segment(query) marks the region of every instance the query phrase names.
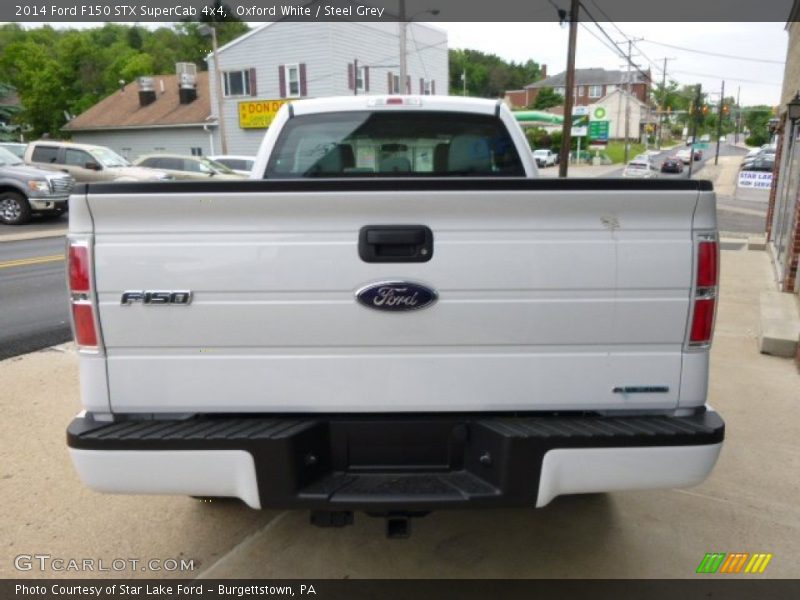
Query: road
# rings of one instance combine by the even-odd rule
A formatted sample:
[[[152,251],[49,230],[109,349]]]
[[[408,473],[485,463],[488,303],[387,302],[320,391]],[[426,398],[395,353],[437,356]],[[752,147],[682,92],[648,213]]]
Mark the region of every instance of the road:
[[[737,233],[762,234],[765,230],[765,223],[766,205],[762,202],[735,199],[733,197],[717,194],[718,214],[718,223],[720,231],[727,233]],[[710,142],[703,152],[703,158],[693,164],[693,176],[697,175],[704,168],[714,162],[715,144]],[[680,146],[667,150],[650,154],[652,162],[659,167],[665,158],[673,155],[685,146]],[[719,156],[743,156],[747,151],[727,143],[721,143]],[[670,173],[660,173],[660,178],[669,179],[688,178],[688,166],[683,173],[678,174]],[[620,168],[604,175],[604,177],[621,177],[624,168]]]
[[[713,164],[715,153],[715,143],[708,143],[708,147],[703,150],[703,158],[695,162],[692,168],[694,175],[703,168],[707,164]],[[653,163],[659,168],[664,159],[675,154],[686,146],[678,146],[669,150],[659,151],[650,151],[649,154]],[[747,151],[727,143],[721,143],[719,156],[735,156],[739,155],[744,156]],[[678,174],[674,173],[660,173],[660,178],[688,178],[688,164],[682,173]],[[609,173],[605,177],[622,177],[623,167]]]
[[[0,360],[63,342],[70,338],[69,319],[65,278],[64,237],[0,243]]]

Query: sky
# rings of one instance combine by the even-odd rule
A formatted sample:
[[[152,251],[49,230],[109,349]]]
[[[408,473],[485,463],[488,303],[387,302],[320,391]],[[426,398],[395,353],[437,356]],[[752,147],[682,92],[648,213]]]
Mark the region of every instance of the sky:
[[[780,102],[783,72],[788,40],[784,23],[750,23],[736,22],[714,23],[614,23],[600,22],[601,26],[615,42],[635,38],[645,38],[635,43],[632,60],[644,70],[650,65],[653,80],[658,82],[662,79],[663,57],[671,58],[667,64],[667,78],[676,80],[681,84],[702,84],[704,91],[719,93],[721,82],[725,80],[725,96],[734,96],[739,92],[742,105],[766,104],[772,106]],[[449,48],[469,48],[496,54],[505,59],[519,62],[531,59],[548,67],[548,74],[555,74],[566,69],[568,29],[553,22],[515,23],[459,23],[435,23],[448,31]],[[576,68],[602,67],[608,69],[623,69],[626,63],[623,58],[612,50],[611,44],[594,23],[584,22],[578,29],[576,61]],[[708,55],[660,45],[654,42],[735,57],[731,58]],[[57,27],[82,27],[103,25],[99,23],[53,23]],[[144,26],[162,26],[168,23],[151,23]],[[42,24],[30,23],[25,26],[37,26]],[[742,57],[758,60],[742,60]]]
[[[742,105],[764,104],[777,105],[780,99],[788,36],[783,23],[626,23],[615,24],[600,22],[601,26],[615,42],[637,37],[645,39],[635,44],[633,61],[644,70],[650,65],[653,79],[661,82],[664,57],[674,59],[667,62],[667,77],[683,84],[702,84],[704,91],[720,91],[721,81],[725,80],[725,96],[735,96],[740,86]],[[556,23],[436,23],[447,30],[450,48],[469,48],[496,54],[507,60],[524,61],[530,58],[541,64],[546,64],[550,75],[566,70],[568,27],[561,27]],[[576,68],[602,67],[608,69],[623,69],[626,61],[611,49],[611,42],[601,34],[592,22],[578,28],[576,59]],[[711,56],[658,45],[653,41],[707,52],[772,61],[777,64]],[[593,34],[604,40],[604,45]]]

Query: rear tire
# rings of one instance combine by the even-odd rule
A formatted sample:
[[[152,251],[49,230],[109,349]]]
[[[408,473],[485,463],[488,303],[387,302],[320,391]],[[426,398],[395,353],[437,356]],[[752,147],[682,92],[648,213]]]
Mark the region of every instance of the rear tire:
[[[0,223],[8,225],[20,225],[28,222],[31,217],[31,211],[30,206],[26,197],[18,192],[7,191],[5,192],[0,192]]]

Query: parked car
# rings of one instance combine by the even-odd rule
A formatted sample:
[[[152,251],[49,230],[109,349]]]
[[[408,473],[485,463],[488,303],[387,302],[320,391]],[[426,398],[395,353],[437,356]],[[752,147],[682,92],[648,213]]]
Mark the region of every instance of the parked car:
[[[674,156],[684,164],[690,164],[692,155],[692,150],[688,148],[679,150]]]
[[[761,171],[772,172],[774,168],[774,155],[759,155],[742,163],[740,170],[745,171]]]
[[[772,150],[771,154],[775,154],[776,146],[769,144],[765,144],[757,148],[752,149],[746,154],[745,159],[754,157],[759,154],[767,150]]]
[[[246,177],[235,172],[231,169],[206,157],[190,156],[174,154],[148,154],[137,158],[133,163],[138,166],[157,169],[166,172],[172,177],[179,180],[203,180],[213,177],[217,179],[241,179]]]
[[[27,165],[17,156],[4,148],[0,148],[0,223],[8,225],[19,225],[28,222],[33,214],[56,217],[66,212],[69,195],[74,183],[73,177],[57,171],[37,168]]]
[[[658,177],[658,171],[654,165],[648,160],[640,160],[642,159],[630,161],[625,167],[622,175],[623,178],[654,178]]]
[[[660,169],[662,173],[682,173],[684,169],[682,160],[676,156],[668,157],[662,162]]]
[[[0,148],[4,148],[19,158],[24,160],[25,149],[28,145],[24,143],[6,142],[0,143]]]
[[[726,142],[727,140],[726,136],[724,135],[723,135],[719,137],[719,142]]]
[[[317,525],[346,525],[359,510],[390,517],[393,535],[405,529],[407,516],[434,509],[545,506],[561,494],[693,486],[708,477],[723,446],[724,421],[706,402],[718,280],[718,238],[714,192],[709,181],[688,181],[540,180],[525,136],[507,105],[486,99],[438,96],[412,97],[353,96],[292,101],[278,109],[253,168],[261,180],[193,182],[190,194],[179,183],[132,191],[128,186],[99,184],[72,198],[67,273],[84,408],[69,425],[65,443],[81,480],[101,492],[239,497],[253,508],[308,508]],[[437,179],[429,179],[430,162],[408,159],[431,151],[436,140]],[[387,153],[354,151],[361,147],[387,149]]]
[[[692,145],[694,142],[694,137],[692,136],[687,136],[685,144],[688,146]]]
[[[558,161],[558,157],[556,153],[549,149],[537,149],[532,153],[538,167],[542,168],[543,167],[552,166],[556,165]]]
[[[109,148],[101,146],[60,141],[42,140],[29,143],[25,153],[25,163],[44,168],[54,168],[70,174],[77,182],[167,180],[170,176],[164,172],[132,166],[128,161]]]
[[[237,173],[242,175],[249,176],[251,173],[255,160],[255,156],[233,155],[217,155],[215,156],[209,156],[208,159],[225,166]]]
[[[703,134],[700,138],[699,142],[710,142],[711,138],[709,134]]]

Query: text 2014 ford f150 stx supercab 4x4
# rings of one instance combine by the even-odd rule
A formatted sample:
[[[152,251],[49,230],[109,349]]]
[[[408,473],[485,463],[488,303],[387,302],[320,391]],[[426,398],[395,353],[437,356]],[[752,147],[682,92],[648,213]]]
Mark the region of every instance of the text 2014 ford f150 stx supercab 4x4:
[[[307,507],[323,523],[347,523],[355,510],[402,517],[444,507],[544,506],[560,494],[695,485],[709,474],[721,449],[725,424],[705,402],[718,281],[718,248],[714,191],[702,181],[540,179],[524,136],[506,106],[485,100],[407,96],[335,98],[297,101],[283,107],[265,135],[250,181],[85,184],[70,197],[69,280],[74,330],[79,353],[83,411],[68,427],[68,444],[74,465],[85,484],[105,492],[236,496],[252,507]]]

